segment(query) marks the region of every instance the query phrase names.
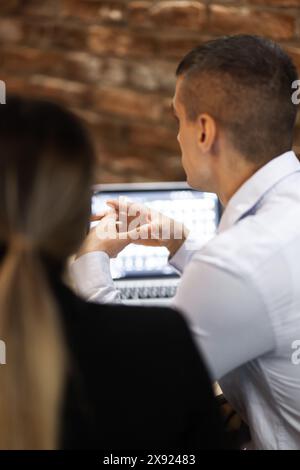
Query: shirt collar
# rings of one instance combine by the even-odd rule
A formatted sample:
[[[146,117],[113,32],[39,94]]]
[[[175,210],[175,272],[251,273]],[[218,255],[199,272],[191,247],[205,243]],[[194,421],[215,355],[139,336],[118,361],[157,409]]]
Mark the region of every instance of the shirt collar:
[[[293,151],[288,151],[270,161],[251,176],[236,192],[229,201],[223,214],[219,225],[218,232],[223,231],[230,227],[243,217],[247,213],[258,203],[269,190],[287,176],[300,170],[300,163],[297,157]]]

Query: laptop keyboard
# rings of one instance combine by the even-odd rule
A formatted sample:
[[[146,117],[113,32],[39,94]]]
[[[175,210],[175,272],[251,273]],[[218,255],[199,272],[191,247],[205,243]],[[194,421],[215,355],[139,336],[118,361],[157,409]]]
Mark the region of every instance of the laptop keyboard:
[[[164,298],[171,298],[175,296],[177,288],[179,282],[179,278],[173,278],[169,279],[161,279],[141,280],[137,280],[115,281],[116,288],[120,291],[121,299],[123,300],[127,300]]]

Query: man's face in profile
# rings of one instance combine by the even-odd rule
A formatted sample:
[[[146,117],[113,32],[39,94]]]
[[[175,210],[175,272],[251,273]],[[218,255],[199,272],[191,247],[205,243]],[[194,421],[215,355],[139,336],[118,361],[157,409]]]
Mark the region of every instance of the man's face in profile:
[[[175,93],[173,101],[173,108],[174,114],[178,123],[178,130],[177,139],[180,146],[182,157],[182,164],[187,177],[187,181],[190,186],[196,189],[203,190],[210,190],[208,181],[209,163],[202,153],[200,143],[199,141],[201,133],[200,125],[197,118],[194,122],[188,118],[184,104],[182,100],[180,91],[182,86],[183,78],[179,77],[177,81]]]

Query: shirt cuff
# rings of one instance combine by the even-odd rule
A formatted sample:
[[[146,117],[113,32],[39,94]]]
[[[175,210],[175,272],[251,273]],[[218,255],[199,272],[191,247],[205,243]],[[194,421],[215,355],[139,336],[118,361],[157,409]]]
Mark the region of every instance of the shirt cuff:
[[[185,241],[182,245],[173,256],[174,257],[169,258],[169,262],[178,272],[182,273],[185,267],[190,261],[194,254],[202,248],[204,244],[204,242],[196,238],[194,234],[190,233]]]
[[[70,266],[70,273],[76,289],[79,294],[85,297],[92,297],[101,287],[114,286],[110,271],[110,259],[106,252],[97,251],[91,252],[81,256],[74,261]]]

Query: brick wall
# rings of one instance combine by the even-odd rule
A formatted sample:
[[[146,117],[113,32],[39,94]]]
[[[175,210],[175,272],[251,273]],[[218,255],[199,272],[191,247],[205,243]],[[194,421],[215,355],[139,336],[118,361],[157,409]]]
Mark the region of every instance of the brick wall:
[[[183,179],[180,156],[176,140],[176,127],[170,111],[170,105],[175,82],[174,73],[178,61],[189,49],[205,40],[222,34],[243,33],[254,33],[266,35],[280,42],[292,55],[300,70],[300,0],[206,0],[198,1],[176,0],[161,1],[97,0],[0,0],[0,79],[5,80],[9,90],[28,95],[48,97],[62,102],[80,114],[88,124],[97,142],[100,167],[95,180],[105,182],[161,180]],[[295,149],[300,151],[300,130],[296,132]]]

